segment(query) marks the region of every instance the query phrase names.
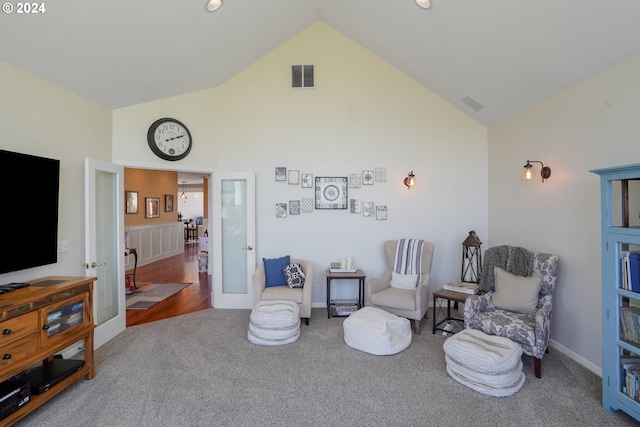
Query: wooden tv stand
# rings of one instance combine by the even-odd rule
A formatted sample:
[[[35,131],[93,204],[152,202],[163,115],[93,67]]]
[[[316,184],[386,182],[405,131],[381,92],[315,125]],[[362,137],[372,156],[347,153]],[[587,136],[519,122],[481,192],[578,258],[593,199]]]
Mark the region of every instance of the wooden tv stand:
[[[32,394],[29,401],[19,409],[0,421],[0,426],[12,425],[84,376],[88,381],[95,376],[94,355],[94,326],[92,302],[94,277],[49,276],[29,282],[30,286],[0,295],[0,382],[3,382],[38,364],[47,362],[68,347],[79,341],[84,341],[84,367],[41,394],[36,395]]]

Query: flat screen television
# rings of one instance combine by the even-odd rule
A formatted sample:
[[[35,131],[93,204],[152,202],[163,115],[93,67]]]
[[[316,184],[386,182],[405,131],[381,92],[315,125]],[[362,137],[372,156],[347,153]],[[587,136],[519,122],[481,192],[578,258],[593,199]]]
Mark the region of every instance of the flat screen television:
[[[4,200],[0,212],[0,225],[5,249],[0,257],[0,274],[56,263],[57,259],[59,190],[60,160],[52,159],[3,150],[0,150],[0,186]]]

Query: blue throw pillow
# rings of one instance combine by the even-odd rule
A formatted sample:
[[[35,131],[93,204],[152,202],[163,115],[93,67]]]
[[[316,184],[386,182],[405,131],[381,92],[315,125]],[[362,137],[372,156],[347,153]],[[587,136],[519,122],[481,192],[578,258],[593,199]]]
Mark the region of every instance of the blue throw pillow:
[[[265,268],[266,280],[265,287],[279,286],[283,286],[287,285],[283,269],[290,264],[290,256],[287,255],[283,257],[274,259],[267,259],[263,258],[264,268]]]

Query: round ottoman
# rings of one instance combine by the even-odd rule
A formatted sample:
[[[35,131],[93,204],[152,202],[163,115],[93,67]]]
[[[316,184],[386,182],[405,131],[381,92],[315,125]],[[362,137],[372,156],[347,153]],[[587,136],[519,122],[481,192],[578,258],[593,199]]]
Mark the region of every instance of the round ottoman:
[[[351,347],[375,355],[390,355],[398,353],[407,348],[411,343],[412,337],[412,333],[409,320],[395,315],[375,307],[364,307],[352,314],[343,322],[344,338],[345,343]]]
[[[522,350],[518,344],[504,337],[489,335],[481,331],[473,329],[465,329],[446,340],[443,346],[445,357],[447,373],[456,381],[480,393],[497,397],[503,397],[512,395],[521,389],[525,381],[521,360]]]
[[[250,315],[250,322],[247,337],[251,343],[262,345],[269,345],[273,346],[287,344],[294,342],[299,338],[300,332],[300,325],[299,308],[296,303],[289,301],[279,301],[261,301],[256,304]]]

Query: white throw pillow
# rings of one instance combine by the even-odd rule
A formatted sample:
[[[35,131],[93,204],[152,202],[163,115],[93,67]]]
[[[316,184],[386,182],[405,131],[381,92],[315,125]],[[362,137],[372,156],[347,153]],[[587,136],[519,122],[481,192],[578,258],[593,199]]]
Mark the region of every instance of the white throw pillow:
[[[392,276],[390,286],[394,288],[405,289],[415,289],[417,286],[417,280],[418,274],[405,275],[394,272],[392,272]]]
[[[492,301],[496,308],[525,314],[533,312],[536,308],[538,303],[538,296],[541,286],[541,277],[535,276],[531,276],[525,277],[512,274],[498,267],[495,267],[495,290],[492,297]]]

